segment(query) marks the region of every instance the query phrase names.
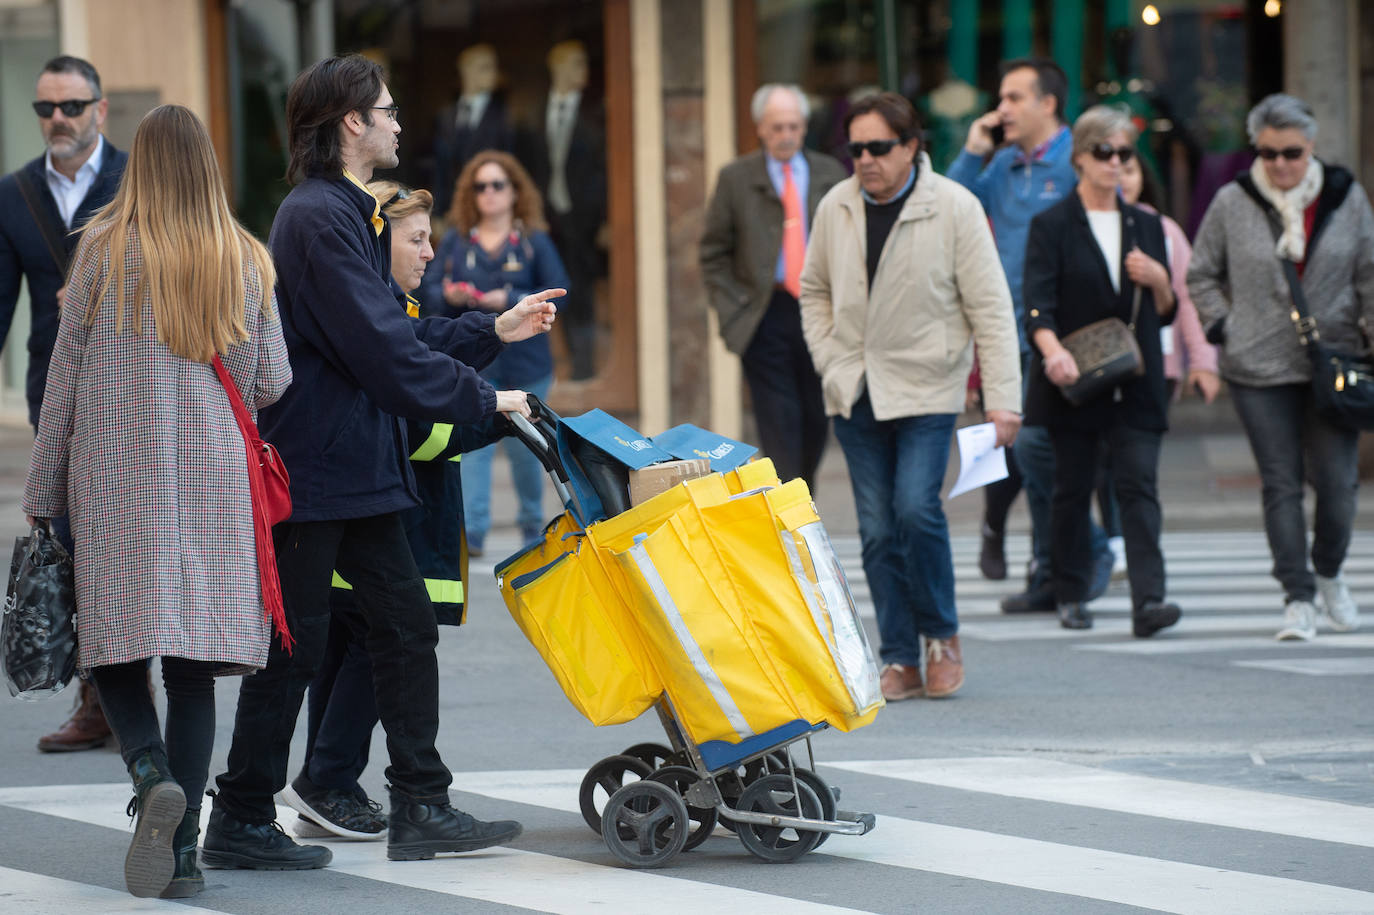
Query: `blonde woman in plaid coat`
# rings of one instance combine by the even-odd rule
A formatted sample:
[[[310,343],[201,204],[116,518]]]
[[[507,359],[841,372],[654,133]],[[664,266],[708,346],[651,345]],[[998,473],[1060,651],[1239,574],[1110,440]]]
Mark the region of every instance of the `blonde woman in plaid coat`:
[[[206,128],[187,108],[165,105],[148,114],[138,128],[121,190],[88,228],[74,263],[53,355],[23,506],[32,519],[69,512],[74,536],[80,666],[91,673],[133,779],[138,823],[125,866],[127,888],[136,896],[190,896],[204,886],[196,861],[198,801],[205,787],[214,734],[214,676],[254,671],[266,664],[270,627],[261,602],[244,441],[211,360],[219,354],[251,412],[280,398],[292,376],[271,292],[275,278],[270,256],[232,217]],[[168,701],[166,741],[161,736],[143,673],[151,657],[160,657]]]

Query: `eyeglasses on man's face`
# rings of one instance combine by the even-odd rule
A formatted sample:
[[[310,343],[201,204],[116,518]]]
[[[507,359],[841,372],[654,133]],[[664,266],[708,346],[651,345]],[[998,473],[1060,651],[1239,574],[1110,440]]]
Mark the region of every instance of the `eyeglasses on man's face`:
[[[1290,161],[1298,161],[1305,153],[1305,149],[1300,146],[1293,146],[1280,149],[1260,146],[1255,149],[1257,154],[1262,160],[1273,161],[1280,157]]]
[[[865,150],[874,158],[879,158],[888,154],[901,142],[896,139],[888,139],[884,140],[876,140],[865,142],[851,142],[847,144],[848,153],[853,160],[859,160]]]
[[[81,100],[75,99],[56,102],[46,101],[35,101],[31,104],[38,117],[45,120],[51,118],[56,110],[60,110],[65,117],[70,118],[78,117],[85,111],[86,107],[97,102],[98,98]]]
[[[398,118],[399,106],[394,104],[387,106],[372,106],[372,110],[377,110],[386,112],[388,119],[393,122],[396,122]]]

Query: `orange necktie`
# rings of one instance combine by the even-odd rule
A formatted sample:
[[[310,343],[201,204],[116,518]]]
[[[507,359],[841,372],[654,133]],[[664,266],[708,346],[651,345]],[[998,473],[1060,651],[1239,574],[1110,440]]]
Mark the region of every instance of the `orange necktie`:
[[[783,288],[796,299],[800,297],[800,281],[806,246],[800,197],[793,179],[790,162],[782,165],[784,180],[782,198],[784,216],[782,241],[783,271],[784,275]]]

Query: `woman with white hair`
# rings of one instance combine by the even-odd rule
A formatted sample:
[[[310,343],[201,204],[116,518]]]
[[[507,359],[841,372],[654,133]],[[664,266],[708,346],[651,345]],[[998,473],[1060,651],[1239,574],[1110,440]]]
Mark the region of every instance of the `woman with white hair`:
[[[1261,477],[1265,528],[1274,562],[1273,574],[1286,592],[1280,640],[1310,640],[1316,633],[1318,598],[1332,629],[1345,632],[1359,627],[1359,612],[1341,575],[1356,507],[1358,432],[1322,418],[1314,408],[1311,367],[1282,260],[1292,261],[1322,342],[1337,350],[1369,353],[1368,330],[1374,323],[1374,220],[1367,194],[1347,169],[1320,161],[1312,155],[1318,127],[1309,105],[1291,95],[1273,94],[1260,101],[1247,116],[1247,129],[1258,156],[1249,170],[1218,191],[1199,228],[1187,283],[1210,341],[1220,346],[1219,366],[1248,437]],[[1317,497],[1309,568],[1303,486],[1309,480]]]
[[[1072,161],[1079,178],[1075,192],[1034,218],[1028,234],[1023,290],[1028,336],[1033,343],[1025,423],[1048,427],[1055,456],[1054,492],[1051,513],[1053,586],[1061,626],[1072,629],[1090,629],[1093,620],[1085,604],[1093,577],[1089,509],[1102,446],[1109,451],[1125,543],[1132,602],[1133,635],[1146,638],[1178,621],[1181,609],[1165,600],[1165,568],[1160,542],[1162,514],[1156,485],[1161,436],[1167,428],[1167,402],[1159,328],[1172,320],[1176,303],[1169,276],[1164,232],[1159,217],[1120,200],[1121,166],[1135,155],[1136,131],[1128,116],[1115,108],[1096,105],[1078,118],[1072,132]],[[1143,357],[1143,373],[1072,403],[1062,390],[1080,380],[1080,367],[1061,339],[1073,332],[1112,316],[1129,325]]]

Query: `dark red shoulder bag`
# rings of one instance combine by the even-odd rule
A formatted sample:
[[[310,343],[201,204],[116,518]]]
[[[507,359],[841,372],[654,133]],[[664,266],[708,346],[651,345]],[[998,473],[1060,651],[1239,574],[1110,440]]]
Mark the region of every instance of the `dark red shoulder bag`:
[[[287,625],[275,558],[275,551],[272,535],[273,526],[289,518],[292,513],[289,475],[276,450],[271,444],[262,440],[235,384],[219,357],[215,355],[213,365],[225,389],[246,446],[247,462],[262,599],[270,620],[280,635],[283,648],[290,654],[294,643]]]

